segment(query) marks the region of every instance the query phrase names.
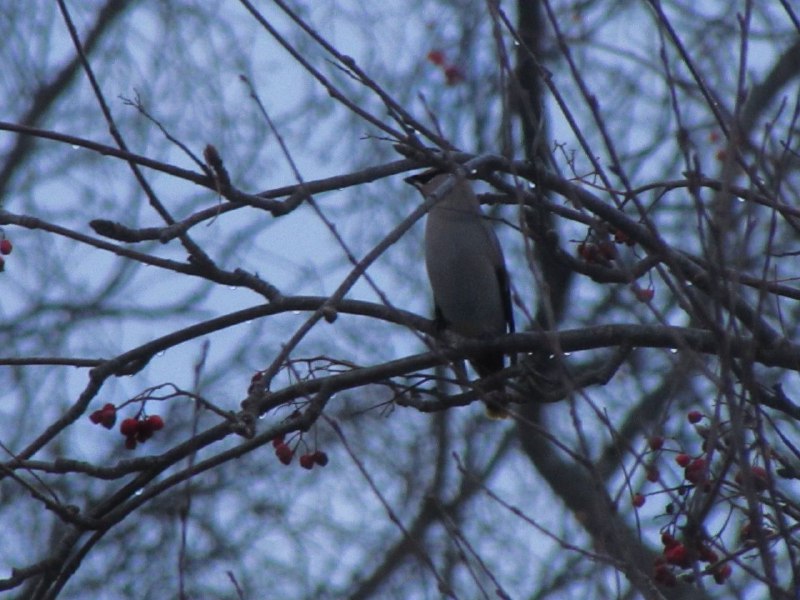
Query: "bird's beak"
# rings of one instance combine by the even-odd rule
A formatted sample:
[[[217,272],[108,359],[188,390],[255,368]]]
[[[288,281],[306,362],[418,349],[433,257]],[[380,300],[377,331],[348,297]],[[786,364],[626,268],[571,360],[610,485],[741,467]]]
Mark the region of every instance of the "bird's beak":
[[[440,170],[434,169],[429,169],[427,170],[408,177],[404,179],[405,182],[419,189],[423,185],[431,181],[436,176],[442,173]]]

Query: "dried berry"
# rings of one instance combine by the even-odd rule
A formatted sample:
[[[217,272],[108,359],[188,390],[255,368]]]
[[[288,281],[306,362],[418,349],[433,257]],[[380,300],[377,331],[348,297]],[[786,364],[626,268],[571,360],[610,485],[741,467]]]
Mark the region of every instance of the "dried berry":
[[[660,474],[658,468],[654,466],[649,466],[646,471],[646,476],[647,480],[654,483],[659,480]]]
[[[317,450],[313,455],[315,462],[319,465],[324,467],[328,464],[329,460],[328,455],[323,451]]]
[[[758,491],[763,491],[767,489],[769,484],[769,477],[767,472],[763,467],[753,466],[750,469],[750,477],[754,487]],[[735,479],[736,483],[740,485],[744,485],[744,476],[741,471],[736,474]]]
[[[455,65],[450,65],[444,68],[444,72],[447,86],[452,86],[462,82],[465,78],[463,71],[459,67]]]

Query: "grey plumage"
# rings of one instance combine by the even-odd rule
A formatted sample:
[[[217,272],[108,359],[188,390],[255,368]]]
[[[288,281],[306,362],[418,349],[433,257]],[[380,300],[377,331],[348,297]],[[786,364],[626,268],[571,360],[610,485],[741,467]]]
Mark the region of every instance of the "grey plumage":
[[[495,337],[514,330],[514,325],[508,277],[500,244],[492,227],[482,213],[478,199],[468,181],[462,177],[434,172],[428,172],[408,179],[428,198],[450,177],[456,177],[451,189],[432,207],[428,215],[425,230],[425,257],[427,270],[434,297],[436,322],[440,329],[448,329],[461,335],[479,338]],[[485,351],[472,355],[469,361],[482,378],[504,368],[504,355],[500,352]],[[489,410],[491,416],[503,416],[503,411],[490,405]],[[487,391],[503,390],[502,383]]]

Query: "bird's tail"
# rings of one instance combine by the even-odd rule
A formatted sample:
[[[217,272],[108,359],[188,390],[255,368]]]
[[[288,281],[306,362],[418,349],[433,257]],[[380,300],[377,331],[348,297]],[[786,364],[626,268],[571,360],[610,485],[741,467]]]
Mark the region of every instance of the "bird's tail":
[[[491,401],[485,401],[486,407],[486,414],[488,418],[495,420],[502,420],[510,418],[511,416],[507,409],[503,406]]]
[[[481,390],[484,394],[484,402],[486,405],[486,413],[489,418],[498,420],[510,418],[510,414],[506,407],[507,398],[504,381],[500,380],[488,385],[481,386]],[[482,378],[496,373],[504,368],[504,354],[493,352],[491,353],[485,353],[471,358],[470,362],[475,370]]]

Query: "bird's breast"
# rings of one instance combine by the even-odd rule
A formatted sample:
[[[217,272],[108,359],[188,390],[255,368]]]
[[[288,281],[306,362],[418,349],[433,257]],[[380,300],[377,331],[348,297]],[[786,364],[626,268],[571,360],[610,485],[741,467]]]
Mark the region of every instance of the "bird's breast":
[[[426,265],[435,300],[449,328],[461,334],[470,336],[497,335],[505,333],[505,317],[493,246],[480,216],[454,218],[450,215],[441,215],[434,211],[429,215],[426,227]]]

